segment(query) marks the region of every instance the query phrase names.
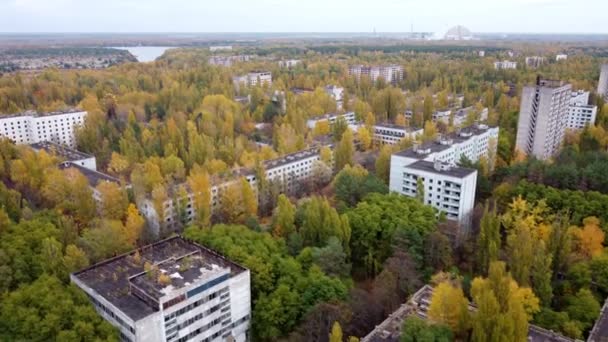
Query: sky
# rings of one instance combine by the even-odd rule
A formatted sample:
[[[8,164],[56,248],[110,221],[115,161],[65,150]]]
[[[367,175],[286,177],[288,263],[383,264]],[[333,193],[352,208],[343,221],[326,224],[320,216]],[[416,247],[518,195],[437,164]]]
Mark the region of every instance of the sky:
[[[414,31],[445,33],[451,26],[462,25],[474,32],[563,33],[608,33],[608,0],[389,0],[50,0],[0,0],[0,32],[18,33],[39,32],[373,32],[409,32],[413,24]]]

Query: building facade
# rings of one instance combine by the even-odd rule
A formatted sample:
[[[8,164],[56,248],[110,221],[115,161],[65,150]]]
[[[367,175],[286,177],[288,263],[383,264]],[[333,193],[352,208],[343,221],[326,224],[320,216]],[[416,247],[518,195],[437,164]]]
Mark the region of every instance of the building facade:
[[[595,124],[597,113],[597,106],[589,105],[589,101],[590,93],[583,91],[574,91],[571,95],[568,111],[567,128],[577,130],[582,129],[586,126]]]
[[[233,81],[234,85],[238,88],[242,84],[249,86],[265,85],[270,86],[272,85],[272,76],[271,72],[263,71],[254,71],[242,76],[237,76],[233,77]]]
[[[234,63],[241,62],[246,62],[251,60],[253,58],[249,55],[235,55],[231,56],[213,56],[209,57],[208,62],[210,65],[214,65],[228,67],[232,66]]]
[[[205,247],[176,236],[102,262],[70,275],[71,282],[85,292],[100,315],[120,330],[121,340],[129,342],[227,341],[246,342],[250,328],[251,308],[250,271]]]
[[[525,65],[531,68],[537,68],[544,64],[546,60],[546,57],[536,56],[525,57]]]
[[[408,139],[415,140],[419,136],[423,135],[423,129],[419,128],[418,129],[410,127],[401,126],[387,123],[382,124],[377,124],[373,126],[373,139],[374,143],[381,145],[394,145],[399,143],[404,139]]]
[[[301,63],[301,60],[295,59],[291,59],[289,60],[282,60],[278,62],[279,67],[284,68],[293,68],[297,66],[297,65]]]
[[[494,68],[497,70],[516,69],[517,67],[517,62],[505,60],[504,61],[500,61],[494,62]]]
[[[160,215],[151,197],[142,198],[137,200],[139,210],[146,219],[151,230],[156,236],[162,232],[175,232],[180,230],[184,225],[191,224],[197,216],[195,197],[187,184],[181,184],[170,190],[169,198],[163,202]],[[294,196],[298,196],[304,189],[303,188],[308,182],[312,181],[315,175],[315,168],[320,166],[320,148],[313,148],[286,155],[280,158],[264,162],[264,175],[267,182],[276,185],[279,192]],[[222,194],[229,187],[237,184],[241,178],[245,179],[255,192],[259,194],[259,181],[254,170],[247,169],[241,169],[235,171],[227,178],[213,180],[210,192],[211,212],[216,214],[221,206]]]
[[[567,125],[568,113],[571,95],[571,85],[556,80],[544,80],[539,77],[536,85],[523,87],[516,142],[516,149],[528,155],[532,155],[539,159],[543,160],[551,158],[560,150]]]
[[[29,112],[8,116],[0,117],[0,136],[8,138],[16,144],[30,144],[44,141],[48,141],[63,145],[70,147],[75,147],[76,143],[75,136],[75,131],[76,127],[83,125],[87,112],[83,111],[73,110],[74,111],[56,112],[40,114]]]
[[[325,92],[329,95],[335,100],[337,107],[338,110],[342,110],[343,108],[344,89],[345,88],[333,85],[329,85],[324,88]]]
[[[55,156],[64,162],[69,162],[72,164],[78,165],[88,169],[96,171],[97,169],[95,156],[72,149],[62,145],[47,141],[44,141],[31,144],[30,145],[31,148],[36,151],[44,151],[48,154]]]
[[[338,119],[343,119],[347,125],[354,125],[357,123],[355,113],[353,112],[349,112],[342,114],[338,114],[332,113],[319,116],[307,120],[307,127],[310,129],[314,129],[319,122],[325,121],[329,121],[330,126],[334,124]]]
[[[555,59],[557,63],[558,62],[563,60],[567,60],[568,59],[568,55],[566,54],[557,54]]]
[[[369,77],[373,83],[375,82],[381,77],[388,83],[396,84],[403,79],[404,70],[402,66],[398,65],[370,66],[358,65],[349,67],[349,74],[360,80],[364,76]]]
[[[601,66],[599,82],[598,83],[598,89],[597,91],[598,95],[603,97],[603,98],[608,100],[608,64],[605,64]]]

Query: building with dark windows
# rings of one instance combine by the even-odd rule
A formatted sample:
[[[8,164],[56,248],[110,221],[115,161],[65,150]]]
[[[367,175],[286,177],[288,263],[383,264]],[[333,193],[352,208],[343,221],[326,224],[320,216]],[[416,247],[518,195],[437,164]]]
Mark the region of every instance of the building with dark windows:
[[[205,247],[176,236],[99,263],[69,276],[72,282],[86,293],[101,316],[119,329],[122,341],[147,342],[225,341],[229,340],[240,342],[247,341],[251,314],[250,271]]]
[[[78,110],[71,110],[70,111],[43,113],[41,114],[31,111],[0,117],[0,137],[4,137],[8,138],[16,144],[30,144],[44,141],[48,141],[70,147],[76,146],[75,131],[76,127],[83,125],[87,112]]]

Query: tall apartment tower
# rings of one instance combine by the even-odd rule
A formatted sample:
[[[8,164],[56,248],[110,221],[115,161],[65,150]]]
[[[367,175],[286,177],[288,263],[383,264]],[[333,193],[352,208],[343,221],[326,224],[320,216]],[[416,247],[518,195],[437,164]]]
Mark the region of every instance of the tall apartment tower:
[[[556,80],[543,80],[538,76],[536,85],[524,87],[522,94],[516,143],[516,148],[528,155],[532,155],[542,160],[550,158],[558,152],[562,144],[567,123],[569,104],[572,86]]]
[[[603,66],[602,64],[601,70],[600,77],[598,85],[598,94],[606,99],[608,99],[608,64],[604,64]]]

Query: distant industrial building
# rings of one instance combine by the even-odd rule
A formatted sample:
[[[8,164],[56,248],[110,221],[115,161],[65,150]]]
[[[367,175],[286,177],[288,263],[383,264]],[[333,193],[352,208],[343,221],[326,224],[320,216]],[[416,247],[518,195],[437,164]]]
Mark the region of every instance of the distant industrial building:
[[[594,125],[597,114],[597,106],[593,105],[589,105],[589,99],[590,93],[583,91],[575,91],[577,92],[572,92],[568,109],[567,128],[579,130],[589,125]]]
[[[597,90],[598,95],[602,97],[607,100],[608,100],[608,64],[605,64],[601,66],[601,70],[600,75],[598,86],[598,92]]]
[[[30,144],[44,141],[48,141],[67,146],[72,147],[76,146],[75,133],[75,128],[84,124],[84,120],[87,114],[87,111],[71,110],[72,111],[54,112],[40,114],[33,112],[28,112],[5,116],[0,117],[0,135],[9,139],[16,144]]]
[[[119,330],[122,341],[136,342],[230,341],[247,342],[251,318],[250,271],[207,248],[176,236],[107,260],[70,275],[71,282],[84,291],[100,315]]]
[[[522,94],[516,142],[516,149],[528,155],[532,155],[539,159],[544,160],[553,157],[560,149],[563,142],[565,130],[567,126],[568,114],[571,95],[571,85],[560,81],[552,80],[544,80],[538,77],[536,85],[524,87]]]
[[[412,141],[423,134],[423,128],[418,128],[406,127],[388,123],[381,123],[373,126],[373,140],[375,144],[382,145],[395,145],[405,139],[411,139]]]
[[[445,41],[446,40],[454,40],[458,41],[465,40],[473,40],[474,38],[473,34],[471,32],[468,28],[459,25],[459,26],[452,27],[452,28],[448,30],[444,36]]]
[[[349,74],[360,80],[362,76],[363,77],[369,77],[372,82],[376,82],[380,77],[388,83],[396,84],[403,79],[403,75],[404,71],[402,66],[398,65],[370,66],[358,65],[349,67]]]
[[[497,70],[517,69],[517,62],[505,60],[504,61],[500,61],[494,62],[494,68]]]

